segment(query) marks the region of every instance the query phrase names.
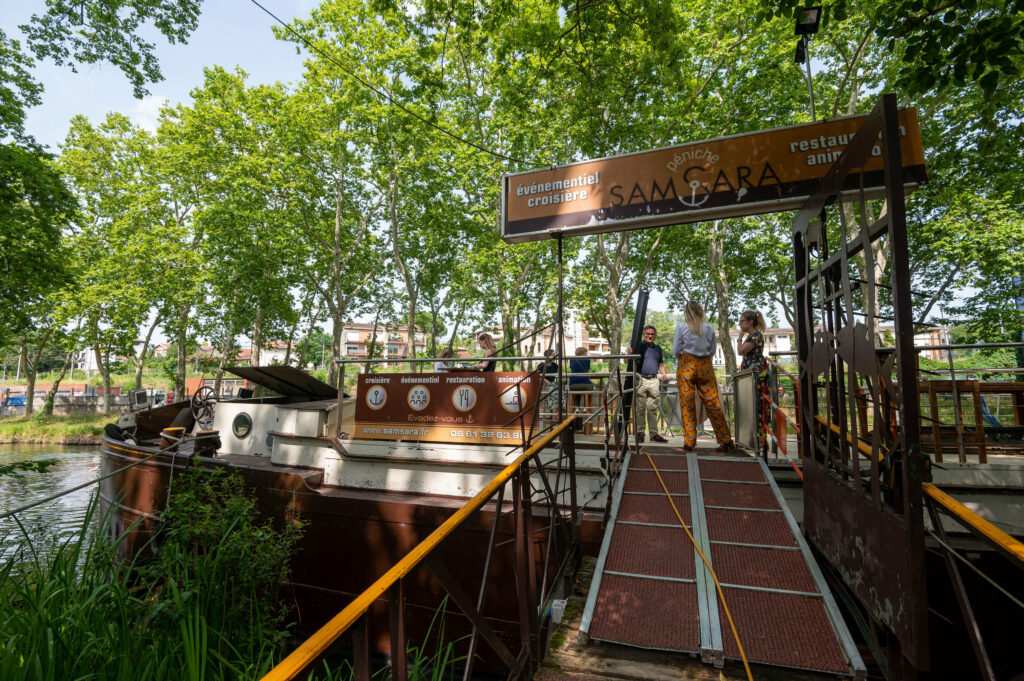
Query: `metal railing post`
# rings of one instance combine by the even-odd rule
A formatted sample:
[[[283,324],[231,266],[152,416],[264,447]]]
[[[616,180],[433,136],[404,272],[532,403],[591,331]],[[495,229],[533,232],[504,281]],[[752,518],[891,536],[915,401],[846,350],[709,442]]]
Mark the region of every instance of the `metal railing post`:
[[[407,665],[405,623],[404,611],[405,603],[403,585],[404,580],[400,579],[388,591],[389,624],[390,632],[392,681],[407,681]]]

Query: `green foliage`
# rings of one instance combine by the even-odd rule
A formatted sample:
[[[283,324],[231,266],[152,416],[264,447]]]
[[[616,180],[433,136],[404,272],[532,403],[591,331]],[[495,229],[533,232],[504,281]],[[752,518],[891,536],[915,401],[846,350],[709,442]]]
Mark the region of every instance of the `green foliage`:
[[[830,29],[829,18],[841,21],[860,13],[868,19],[881,44],[891,53],[897,54],[901,64],[893,86],[912,95],[920,95],[950,87],[961,87],[973,80],[979,83],[989,104],[990,113],[995,110],[995,97],[1010,93],[1019,81],[1024,63],[1024,3],[1019,0],[969,0],[961,2],[948,2],[944,0],[892,0],[885,2],[865,2],[861,0],[838,0],[827,7],[821,30]],[[806,3],[801,0],[761,1],[762,11],[769,16],[783,16],[793,19]]]
[[[0,346],[8,344],[14,336],[30,327],[45,299],[64,284],[67,254],[63,241],[63,232],[75,214],[76,203],[60,174],[51,165],[49,156],[34,146],[18,146],[14,144],[0,144]]]
[[[147,94],[146,84],[164,79],[153,51],[155,45],[143,37],[153,26],[171,43],[185,42],[197,25],[202,0],[106,0],[101,3],[85,3],[68,0],[47,0],[45,13],[33,15],[29,24],[20,27],[28,39],[28,46],[38,58],[51,58],[58,66],[67,64],[76,72],[78,65],[108,62],[119,68],[132,84],[135,96],[140,98]]]
[[[0,566],[0,675],[5,681],[98,678],[127,681],[177,679],[259,679],[271,666],[285,631],[276,589],[286,574],[288,557],[300,532],[297,524],[276,531],[256,521],[254,506],[236,477],[194,470],[175,479],[169,522],[160,535],[166,540],[154,561],[141,565],[117,564],[117,548],[121,537],[109,539],[98,529],[110,526],[110,517],[98,517],[93,504],[81,529],[76,536],[52,544],[26,535]]]
[[[39,460],[22,461],[6,464],[0,464],[0,477],[8,476],[19,479],[23,477],[22,473],[28,472],[35,473],[45,473],[51,467],[60,462],[55,459],[37,459]]]

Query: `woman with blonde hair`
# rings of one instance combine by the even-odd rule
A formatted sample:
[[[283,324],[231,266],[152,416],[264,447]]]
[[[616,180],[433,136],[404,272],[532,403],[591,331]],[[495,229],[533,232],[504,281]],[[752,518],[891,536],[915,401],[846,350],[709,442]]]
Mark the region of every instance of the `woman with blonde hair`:
[[[481,333],[477,338],[479,347],[485,351],[484,360],[477,364],[464,367],[465,370],[491,372],[495,371],[497,361],[487,359],[497,355],[497,349],[492,336],[488,333]]]
[[[720,403],[716,378],[711,362],[716,340],[713,327],[705,322],[704,309],[695,301],[689,301],[684,308],[684,323],[677,324],[673,344],[673,351],[677,359],[677,377],[680,405],[683,421],[684,451],[694,451],[696,443],[696,417],[695,392],[699,396],[712,423],[718,446],[717,451],[726,452],[736,450]]]

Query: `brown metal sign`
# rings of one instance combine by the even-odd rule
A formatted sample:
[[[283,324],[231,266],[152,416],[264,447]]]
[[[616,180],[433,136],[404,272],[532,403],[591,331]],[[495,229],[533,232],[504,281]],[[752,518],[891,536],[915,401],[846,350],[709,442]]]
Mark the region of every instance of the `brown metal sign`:
[[[422,374],[363,374],[359,378],[353,438],[461,443],[506,444],[522,444],[523,431],[528,432],[534,427],[535,413],[534,407],[540,388],[540,380],[537,374],[516,372],[502,373],[480,372],[450,372]]]
[[[615,231],[795,209],[804,203],[862,124],[864,115],[733,136],[512,175],[503,177],[502,210],[502,237],[510,243],[550,238],[555,234],[576,235]],[[899,112],[905,183],[913,187],[927,180],[916,110],[911,108]],[[882,147],[878,142],[863,173],[863,186],[869,196],[884,193]],[[843,188],[848,191],[860,190],[861,174],[850,173]]]

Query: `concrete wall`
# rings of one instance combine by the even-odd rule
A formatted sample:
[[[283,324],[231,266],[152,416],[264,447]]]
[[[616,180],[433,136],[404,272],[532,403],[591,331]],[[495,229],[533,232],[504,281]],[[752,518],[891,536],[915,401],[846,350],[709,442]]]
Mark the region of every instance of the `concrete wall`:
[[[62,415],[95,414],[103,413],[103,396],[55,396],[53,414]],[[110,399],[111,413],[123,413],[129,410],[128,395],[112,395]],[[0,418],[24,416],[26,412],[26,407],[0,407]],[[33,405],[36,413],[41,413],[45,403],[44,397],[39,396],[34,399]]]

